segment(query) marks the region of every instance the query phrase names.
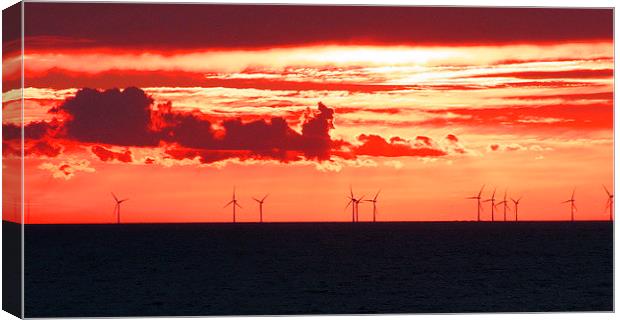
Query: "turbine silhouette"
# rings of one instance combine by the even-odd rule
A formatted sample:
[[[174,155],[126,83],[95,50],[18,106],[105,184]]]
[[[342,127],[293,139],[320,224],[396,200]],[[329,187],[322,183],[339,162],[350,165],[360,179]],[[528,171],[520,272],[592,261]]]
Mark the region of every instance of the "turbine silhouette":
[[[236,223],[236,207],[238,207],[242,209],[242,206],[238,204],[238,202],[236,199],[236,191],[235,187],[233,187],[233,191],[232,200],[223,207],[225,208],[232,204],[233,218],[233,223]]]
[[[125,201],[129,200],[128,198],[120,200],[117,197],[114,193],[111,193],[113,197],[115,202],[114,213],[116,215],[117,219],[117,224],[120,224],[121,220],[121,213],[120,209],[121,207],[121,203],[125,202]]]
[[[609,220],[612,221],[613,219],[613,203],[614,195],[610,193],[608,189],[603,185],[603,187],[608,197],[606,204],[606,209],[609,208]]]
[[[365,195],[364,195],[354,201],[355,209],[355,218],[356,222],[359,222],[359,206],[360,202],[364,199]]]
[[[263,204],[265,200],[269,195],[270,194],[267,194],[260,200],[256,198],[253,197],[253,198],[257,203],[258,201],[259,207],[260,221],[262,224],[263,220]]]
[[[477,221],[480,222],[481,220],[481,213],[483,210],[481,202],[481,196],[484,189],[485,185],[483,185],[480,190],[477,196],[474,196],[466,198],[467,199],[473,199],[477,200]]]
[[[578,210],[577,209],[577,207],[575,205],[575,188],[573,191],[570,199],[562,202],[563,203],[571,203],[571,221],[574,221],[574,211]]]
[[[502,205],[503,203],[503,220],[504,222],[508,220],[506,220],[506,215],[507,209],[510,209],[508,204],[507,197],[507,191],[505,191],[503,199],[504,200],[496,204],[498,205]]]
[[[345,208],[345,211],[351,204],[352,210],[352,222],[356,222],[357,218],[357,214],[358,204],[360,200],[361,202],[361,198],[359,199],[355,198],[354,194],[352,190],[352,188],[350,185],[350,194],[348,198],[349,200]]]
[[[376,218],[377,208],[376,203],[377,205],[378,200],[377,200],[379,195],[381,191],[380,189],[375,195],[373,199],[367,200],[365,200],[363,201],[370,202],[373,204],[373,222],[376,222]]]
[[[495,198],[496,188],[495,188],[490,199],[485,200],[482,202],[491,202],[491,211],[492,217],[491,221],[494,221],[494,212],[496,207],[495,200],[496,200]]]
[[[520,197],[520,198],[516,200],[512,198],[511,199],[514,205],[515,213],[515,221],[518,221],[518,208],[519,202],[520,202],[522,197]]]

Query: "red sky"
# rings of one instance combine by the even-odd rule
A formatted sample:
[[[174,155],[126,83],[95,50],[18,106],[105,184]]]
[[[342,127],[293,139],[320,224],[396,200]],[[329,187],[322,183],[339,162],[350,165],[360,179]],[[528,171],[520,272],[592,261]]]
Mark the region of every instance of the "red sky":
[[[350,211],[344,209],[350,184],[358,195],[369,197],[381,188],[378,220],[471,220],[476,218],[476,203],[466,199],[486,184],[485,198],[497,187],[497,197],[522,197],[518,216],[524,220],[560,220],[570,218],[569,208],[562,203],[576,187],[577,219],[606,219],[604,185],[613,188],[613,64],[612,11],[599,9],[483,9],[479,8],[244,6],[202,5],[68,4],[26,3],[24,116],[26,141],[25,177],[27,223],[105,223],[115,221],[111,191],[131,199],[123,204],[123,222],[231,221],[231,210],[225,207],[235,185],[241,206],[238,221],[257,221],[259,208],[252,198],[271,194],[265,204],[265,221],[350,221]],[[18,52],[6,52],[3,63],[3,166],[10,169],[16,162],[19,122],[7,116],[20,110]],[[362,221],[371,219],[371,206],[364,202],[360,208]],[[12,199],[4,198],[4,219],[11,219]],[[486,206],[483,219],[490,219],[490,206]]]

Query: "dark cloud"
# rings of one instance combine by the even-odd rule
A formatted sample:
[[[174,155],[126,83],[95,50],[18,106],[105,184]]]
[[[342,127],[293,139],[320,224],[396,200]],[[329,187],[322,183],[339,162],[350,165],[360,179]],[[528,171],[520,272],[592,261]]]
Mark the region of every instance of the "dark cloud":
[[[33,140],[40,139],[47,135],[53,130],[56,129],[56,125],[43,121],[36,121],[25,125],[24,130],[24,138],[27,140]],[[2,129],[3,139],[7,140],[20,139],[21,137],[21,127],[18,125],[12,124],[3,124]]]
[[[306,157],[309,158],[316,158],[320,160],[325,160],[329,158],[329,150],[331,150],[332,141],[329,134],[329,131],[334,128],[333,121],[334,110],[327,107],[322,103],[320,101],[318,105],[319,112],[304,123],[302,127],[302,136],[304,144]]]
[[[25,148],[25,155],[33,155],[50,157],[55,157],[61,154],[62,150],[61,146],[52,142],[45,140],[40,140]]]
[[[86,88],[78,91],[74,97],[69,98],[51,111],[63,115],[66,119],[61,130],[63,138],[88,143],[98,143],[123,146],[157,146],[161,141],[178,145],[189,150],[195,150],[203,161],[210,162],[228,157],[276,159],[282,161],[293,161],[301,158],[292,154],[298,153],[309,159],[325,160],[330,159],[332,144],[329,132],[333,127],[333,110],[320,103],[317,111],[308,110],[300,133],[292,129],[284,118],[276,117],[245,122],[240,119],[230,119],[220,122],[217,130],[211,121],[204,114],[197,112],[174,112],[170,103],[161,104],[153,111],[153,100],[142,90],[137,88],[113,89],[102,91]],[[131,161],[128,155],[121,157],[111,154],[109,150],[96,146],[92,150],[99,158],[105,161],[112,159]],[[12,136],[14,128],[6,128]],[[37,134],[41,137],[45,134]]]
[[[133,162],[132,154],[128,147],[163,147],[168,158],[175,159],[197,159],[202,163],[211,163],[228,159],[249,160],[276,160],[282,162],[291,162],[305,159],[323,161],[338,157],[351,160],[360,155],[395,157],[404,156],[443,156],[447,154],[430,137],[418,136],[413,142],[396,136],[387,141],[378,135],[359,135],[360,146],[342,140],[332,139],[330,132],[334,127],[334,110],[319,102],[316,109],[308,109],[299,116],[300,132],[294,130],[284,117],[245,121],[238,117],[217,122],[200,112],[174,111],[170,102],[153,106],[153,100],[143,90],[131,87],[123,90],[111,89],[103,91],[85,88],[78,91],[75,96],[67,99],[51,111],[63,117],[65,121],[37,122],[27,125],[26,133],[35,142],[26,154],[41,155],[50,157],[57,156],[63,148],[50,142],[56,139],[89,144],[93,154],[103,161]],[[12,137],[19,135],[19,126],[4,125],[5,136]],[[110,146],[124,146],[126,151],[113,151]],[[146,159],[145,164],[153,163],[155,159]],[[456,136],[448,136],[456,144]]]
[[[144,91],[135,87],[130,87],[123,90],[113,89],[102,91],[87,88],[79,90],[74,97],[69,98],[51,112],[63,113],[67,115],[64,125],[66,137],[85,142],[101,143],[128,146],[156,146],[159,140],[157,135],[150,130],[151,110],[152,99],[146,95]]]
[[[303,154],[306,159],[312,159],[325,160],[329,159],[332,142],[329,132],[333,127],[332,123],[334,111],[319,102],[318,111],[308,111],[306,119],[303,123],[301,134],[291,128],[286,120],[280,117],[274,117],[269,120],[262,119],[244,122],[240,119],[229,119],[221,122],[222,131],[215,130],[210,120],[206,119],[203,115],[194,113],[173,113],[169,105],[159,106],[158,114],[154,117],[163,138],[166,142],[176,143],[187,148],[200,150],[221,151],[216,153],[200,154],[203,159],[217,159],[225,155],[229,155],[231,151],[247,151],[240,153],[233,153],[235,157],[247,156],[254,158],[266,158],[289,161],[300,158],[291,155],[297,153]]]
[[[105,161],[109,161],[116,160],[127,163],[132,161],[131,150],[126,150],[123,152],[116,152],[112,151],[100,146],[92,146],[91,150],[100,160]]]
[[[29,48],[80,47],[150,47],[179,49],[200,48],[239,48],[285,46],[318,43],[365,44],[484,44],[613,39],[613,9],[571,8],[508,8],[377,6],[242,5],[180,4],[50,3],[25,3],[29,18],[25,20],[26,43]],[[47,41],[36,41],[43,36]]]
[[[42,156],[51,158],[56,157],[61,154],[63,149],[61,145],[55,143],[48,139],[42,139],[31,142],[24,144],[24,156]],[[21,145],[18,143],[7,141],[2,143],[3,149],[3,155],[6,156],[21,157]]]

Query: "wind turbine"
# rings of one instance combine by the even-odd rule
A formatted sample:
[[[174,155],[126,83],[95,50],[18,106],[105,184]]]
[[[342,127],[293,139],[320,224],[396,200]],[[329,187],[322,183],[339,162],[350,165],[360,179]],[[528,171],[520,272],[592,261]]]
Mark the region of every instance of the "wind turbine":
[[[266,194],[261,200],[259,200],[253,197],[253,198],[257,203],[258,201],[259,206],[260,220],[261,224],[263,221],[263,204],[265,200],[268,196],[270,194]]]
[[[376,215],[377,209],[376,205],[378,201],[377,200],[381,190],[378,190],[376,194],[372,200],[364,200],[367,202],[372,202],[373,206],[373,222],[376,222]]]
[[[128,198],[120,200],[117,197],[114,193],[111,193],[113,197],[115,202],[114,213],[117,217],[117,224],[120,224],[121,213],[120,209],[121,207],[121,203],[125,202],[125,201],[129,200]]]
[[[238,203],[238,202],[236,199],[235,186],[233,189],[233,193],[232,200],[223,207],[225,208],[232,204],[233,218],[233,223],[236,223],[236,207],[242,208]]]
[[[575,188],[573,191],[570,199],[562,202],[563,203],[571,203],[571,221],[574,221],[574,211],[577,209],[575,205]]]
[[[363,200],[364,196],[364,195],[354,201],[355,209],[355,218],[356,222],[359,222],[359,205],[362,200]]]
[[[520,201],[522,197],[520,197],[520,198],[516,200],[512,198],[511,199],[514,204],[515,214],[515,221],[518,221],[518,206]]]
[[[473,199],[477,200],[477,221],[480,222],[481,220],[480,214],[481,214],[482,209],[481,200],[481,196],[485,185],[483,185],[480,190],[477,196],[469,197],[465,199]]]
[[[357,216],[357,206],[356,204],[362,199],[356,199],[352,190],[352,188],[350,185],[350,194],[348,198],[349,200],[345,208],[345,211],[351,204],[352,210],[352,222],[356,222]]]
[[[506,215],[507,209],[509,209],[507,198],[507,191],[505,191],[503,199],[504,200],[496,204],[499,205],[503,204],[503,214],[504,222],[508,220],[506,220]]]
[[[613,219],[613,201],[614,195],[610,193],[608,189],[603,185],[603,187],[608,196],[607,202],[606,205],[606,209],[609,208],[609,220],[612,221]]]
[[[483,201],[484,202],[491,202],[491,206],[492,220],[490,221],[494,221],[494,213],[496,205],[495,202],[496,198],[495,200],[496,187],[494,190],[491,198]]]

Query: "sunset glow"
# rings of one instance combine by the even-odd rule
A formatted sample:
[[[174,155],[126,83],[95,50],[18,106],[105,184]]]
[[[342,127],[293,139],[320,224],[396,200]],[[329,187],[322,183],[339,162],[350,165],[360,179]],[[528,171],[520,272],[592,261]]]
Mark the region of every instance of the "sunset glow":
[[[273,35],[259,21],[284,15],[280,6],[256,9],[256,26],[240,17],[223,25],[202,17],[210,12],[208,6],[183,16],[189,21],[175,28],[187,27],[187,38],[172,39],[154,25],[149,34],[113,35],[95,21],[74,34],[54,21],[73,18],[74,12],[97,10],[97,4],[64,4],[65,11],[54,11],[54,4],[26,3],[34,19],[27,20],[24,45],[25,205],[26,223],[115,223],[113,193],[129,199],[122,207],[122,222],[230,222],[232,209],[223,207],[231,200],[233,186],[240,205],[236,215],[239,222],[258,222],[258,205],[253,199],[269,194],[264,206],[265,222],[300,221],[351,221],[351,208],[345,209],[350,188],[369,199],[380,189],[378,221],[476,220],[476,202],[465,198],[475,195],[483,184],[485,199],[497,188],[496,198],[524,197],[518,208],[520,220],[569,220],[570,208],[564,203],[576,188],[577,220],[603,220],[609,217],[603,185],[613,192],[613,76],[614,63],[611,10],[550,10],[543,20],[526,9],[505,9],[507,26],[494,17],[500,31],[523,20],[523,25],[549,27],[542,33],[524,26],[515,40],[492,33],[480,33],[475,21],[461,24],[461,38],[440,31],[420,35],[405,33],[404,22],[425,31],[430,21],[406,18],[420,8],[398,8],[374,13],[384,23],[381,31],[369,31],[356,17],[364,12],[360,7],[348,12],[332,7],[312,16],[316,21],[317,34],[303,35],[304,27],[287,20],[290,26]],[[5,53],[3,64],[3,112],[16,115],[21,107],[20,70],[15,64],[16,54]],[[8,166],[19,157],[19,119],[3,117],[3,166]],[[120,10],[117,28],[127,27],[134,18],[146,24],[155,23],[130,8]],[[496,9],[474,9],[462,19],[468,21],[497,14]],[[224,28],[245,34],[239,37],[195,36]],[[372,203],[360,203],[360,221],[372,220]],[[4,198],[4,220],[13,220],[11,199]],[[588,26],[579,32],[565,24],[571,22]],[[155,16],[166,10],[145,5]],[[486,204],[482,219],[490,221],[490,208]],[[298,18],[295,8],[285,15]],[[127,38],[142,36],[131,44]],[[496,219],[504,219],[500,207]],[[436,28],[455,28],[444,23]]]

